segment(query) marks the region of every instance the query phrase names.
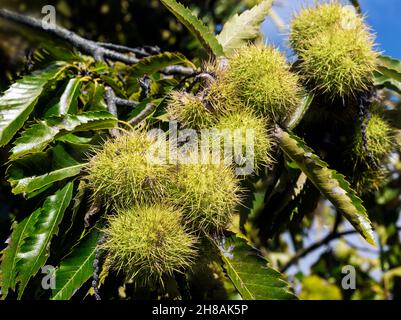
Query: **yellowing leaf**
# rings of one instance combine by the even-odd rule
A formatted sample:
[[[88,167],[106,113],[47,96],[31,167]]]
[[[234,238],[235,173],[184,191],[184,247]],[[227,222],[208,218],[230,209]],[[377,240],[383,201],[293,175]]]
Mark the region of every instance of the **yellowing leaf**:
[[[271,0],[266,0],[239,15],[235,14],[224,26],[221,32],[217,37],[217,39],[222,46],[226,56],[232,56],[236,50],[245,45],[258,36],[261,24],[265,19],[271,9],[273,1]]]

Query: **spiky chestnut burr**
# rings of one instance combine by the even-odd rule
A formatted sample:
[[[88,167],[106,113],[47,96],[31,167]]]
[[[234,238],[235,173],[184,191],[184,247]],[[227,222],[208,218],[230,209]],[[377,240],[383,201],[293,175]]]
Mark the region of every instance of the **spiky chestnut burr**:
[[[365,130],[365,138],[362,133],[362,129],[358,124],[356,127],[355,134],[353,138],[353,141],[350,152],[354,161],[367,167],[373,169],[381,164],[384,159],[391,153],[395,146],[395,133],[390,125],[379,113],[374,111],[371,115],[366,127],[362,128]]]
[[[155,204],[153,205],[142,205],[123,210],[118,210],[115,215],[108,216],[108,226],[103,230],[107,238],[100,248],[105,251],[109,260],[110,268],[126,275],[128,279],[132,279],[137,283],[148,285],[153,284],[163,284],[163,276],[172,276],[176,272],[181,272],[190,267],[193,262],[197,252],[196,247],[197,239],[182,221],[182,211],[174,207],[164,204]]]
[[[345,6],[337,1],[329,1],[331,2],[318,4],[315,6],[309,6],[302,9],[293,19],[290,27],[291,31],[289,35],[289,41],[291,46],[294,50],[297,53],[305,49],[309,46],[309,41],[321,33],[324,33],[331,29],[339,30],[344,29],[352,29],[360,31],[367,31],[367,26],[365,25],[363,17],[357,13],[354,7],[349,5]]]
[[[232,216],[240,202],[240,191],[239,182],[232,168],[221,161],[216,164],[204,164],[200,163],[194,164],[180,164],[177,168],[176,174],[172,179],[172,187],[169,191],[171,202],[182,208],[186,220],[190,222],[194,230],[200,231],[213,232],[220,231],[228,225],[231,220]]]
[[[201,97],[185,92],[174,91],[170,96],[170,98],[168,102],[167,111],[170,120],[174,120],[180,123],[184,128],[199,129],[204,128],[212,125],[213,121],[213,117],[212,113],[203,102]]]
[[[363,17],[357,14],[351,6],[344,6],[335,1],[304,9],[294,18],[290,35],[290,42],[299,59],[297,67],[304,83],[311,89],[332,99],[350,97],[355,97],[362,92],[368,92],[373,83],[373,74],[376,68],[376,62],[378,54],[374,49],[374,37],[365,23]]]
[[[105,208],[121,207],[126,208],[136,204],[151,203],[163,196],[169,187],[170,176],[170,170],[168,165],[160,164],[148,157],[151,147],[155,145],[156,140],[152,138],[143,130],[135,130],[120,136],[113,140],[106,141],[102,148],[95,150],[93,156],[86,167],[88,185],[92,189],[93,197],[100,199]]]
[[[331,98],[356,96],[359,93],[369,90],[373,83],[373,76],[376,66],[376,61],[378,54],[373,49],[374,43],[369,34],[350,30],[333,30],[327,32],[321,33],[309,41],[309,47],[299,52],[300,63],[298,67],[301,76],[306,85],[316,92],[323,94]]]
[[[229,64],[226,71],[221,76],[221,80],[216,82],[214,91],[225,97],[233,97],[233,104],[236,109],[241,109],[244,105],[248,106],[258,113],[266,117],[269,121],[281,124],[285,124],[299,105],[301,94],[301,89],[298,82],[298,76],[290,71],[290,67],[287,63],[283,54],[274,48],[260,45],[249,45],[238,50],[234,56],[229,60]],[[240,104],[235,100],[235,96],[239,98]]]
[[[224,140],[225,145],[221,146],[226,148],[221,151],[228,151],[228,156],[232,156],[235,163],[240,164],[242,159],[246,162],[246,157],[253,160],[252,166],[253,165],[256,171],[262,166],[270,166],[273,162],[272,153],[272,149],[274,145],[274,141],[267,127],[267,123],[266,118],[262,116],[258,116],[256,112],[249,108],[243,108],[235,112],[231,112],[217,118],[215,127],[221,132],[227,132],[229,140]]]

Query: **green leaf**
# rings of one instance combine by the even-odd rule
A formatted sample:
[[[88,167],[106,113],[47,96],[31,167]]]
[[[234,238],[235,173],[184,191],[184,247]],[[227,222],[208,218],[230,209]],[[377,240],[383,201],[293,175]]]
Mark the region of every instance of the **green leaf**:
[[[15,284],[20,283],[18,297],[21,297],[30,278],[36,274],[46,261],[49,254],[49,249],[52,237],[58,233],[58,227],[69,204],[72,197],[73,183],[69,182],[65,187],[46,199],[42,207],[38,209],[18,224],[11,236],[11,243],[5,251],[2,261],[2,293],[4,297],[7,293],[9,288],[15,289]]]
[[[202,45],[209,53],[214,55],[218,57],[224,55],[223,50],[220,44],[216,38],[206,26],[187,8],[174,0],[159,0],[164,4],[168,10],[172,12],[181,23],[191,32],[195,35]]]
[[[74,294],[75,290],[81,287],[93,274],[93,262],[95,257],[97,244],[100,237],[100,233],[94,230],[82,239],[82,240],[73,250],[61,263],[57,269],[55,274],[56,276],[56,288],[53,290],[51,300],[68,300]]]
[[[36,37],[36,39],[31,39],[32,43],[40,43],[41,48],[34,51],[33,55],[33,59],[35,62],[35,64],[47,64],[51,61],[62,61],[75,62],[80,61],[84,62],[84,59],[82,55],[80,55],[76,48],[72,45],[65,42],[57,41],[52,41],[53,39]]]
[[[72,156],[71,153],[66,150],[65,146],[66,145],[62,143],[58,143],[51,149],[52,161],[52,170],[56,170],[77,165],[81,164],[80,163],[77,159]]]
[[[32,228],[31,221],[34,215],[30,215],[29,217],[25,219],[20,223],[14,223],[12,229],[13,231],[10,237],[8,245],[6,249],[2,253],[0,285],[1,289],[1,293],[2,299],[6,298],[9,288],[15,291],[16,279],[16,274],[15,270],[17,261],[17,254],[20,250],[22,245],[30,232]]]
[[[273,2],[272,0],[266,0],[239,15],[237,13],[225,23],[221,32],[217,37],[217,39],[222,46],[226,56],[230,57],[234,54],[236,50],[249,43],[249,41],[253,40],[260,34],[260,26],[263,22],[271,9]]]
[[[69,113],[74,114],[78,111],[78,97],[80,94],[82,83],[82,78],[71,78],[68,82],[63,93],[62,94],[59,101],[46,112],[45,116],[47,117],[51,116],[64,115]]]
[[[139,78],[146,74],[151,75],[171,65],[184,64],[194,68],[196,67],[181,53],[165,52],[159,54],[143,58],[136,64],[132,68],[130,71],[130,77]]]
[[[345,177],[334,170],[329,169],[327,164],[322,160],[298,137],[291,133],[289,133],[277,128],[276,134],[280,142],[280,147],[283,151],[291,160],[295,162],[311,181],[320,191],[339,211],[370,244],[375,245],[375,241],[370,220],[364,207],[362,201],[351,188],[349,182],[346,181]]]
[[[40,176],[35,176],[19,179],[9,178],[8,180],[12,187],[12,192],[15,194],[19,194],[24,193],[28,194],[46,187],[55,182],[59,181],[78,175],[85,166],[85,164],[80,164],[73,166],[62,168]]]
[[[36,71],[29,75],[27,75],[13,84],[0,98],[0,146],[3,146],[9,142],[15,134],[23,125],[33,110],[36,103],[41,95],[52,82],[60,78],[60,77],[69,65],[64,62],[57,62],[44,69]]]
[[[314,95],[312,94],[308,94],[303,97],[303,98],[300,105],[295,111],[287,125],[288,128],[292,130],[293,129],[299,124],[308,110],[313,101],[314,97]]]
[[[52,141],[68,133],[83,131],[106,129],[115,127],[117,120],[112,114],[106,111],[96,111],[94,112],[88,112],[76,115],[67,115],[60,117],[51,117],[38,123],[33,125],[23,132],[19,138],[15,141],[14,146],[11,150],[10,160],[14,160],[27,155],[43,151]]]
[[[95,138],[91,137],[82,137],[69,133],[67,134],[62,136],[56,139],[59,141],[74,145],[84,145],[89,146],[92,141]]]
[[[221,254],[221,258],[224,263],[227,275],[230,279],[244,300],[297,299],[290,291],[288,284],[284,281],[281,274],[268,266],[268,261],[262,257],[258,250],[250,246],[244,238],[237,236],[231,236],[222,240],[220,244],[214,240],[212,240],[219,250]]]
[[[104,97],[105,95],[105,89],[103,84],[96,81],[97,82],[91,82],[87,83],[84,89],[87,93],[87,95],[81,95],[81,100],[83,100],[85,107],[84,105],[85,110],[92,111],[107,110],[107,104]]]
[[[389,77],[375,70],[374,75],[374,82],[375,86],[387,88],[388,89],[396,92],[401,95],[401,82],[400,82]]]
[[[379,56],[378,61],[379,67],[384,67],[388,69],[394,71],[392,72],[397,73],[397,76],[395,76],[399,79],[401,79],[401,61],[388,56],[382,56]]]
[[[71,209],[71,213],[70,220],[68,223],[69,225],[65,232],[66,236],[71,230],[74,224],[75,219],[77,215],[83,201],[84,201],[87,188],[87,184],[84,180],[80,180],[79,185],[78,183],[77,191],[73,198],[73,205]]]
[[[380,56],[378,59],[378,63],[377,70],[374,74],[375,85],[380,87],[384,87],[394,91],[401,94],[401,61],[392,58],[387,56]]]
[[[73,182],[70,182],[62,189],[58,191],[53,195],[47,198],[41,208],[32,213],[32,233],[26,238],[17,255],[18,261],[16,267],[18,273],[16,281],[20,281],[18,296],[20,298],[31,277],[34,276],[45,263],[49,255],[49,249],[52,237],[58,234],[59,225],[62,220],[63,216],[71,201],[73,189]]]

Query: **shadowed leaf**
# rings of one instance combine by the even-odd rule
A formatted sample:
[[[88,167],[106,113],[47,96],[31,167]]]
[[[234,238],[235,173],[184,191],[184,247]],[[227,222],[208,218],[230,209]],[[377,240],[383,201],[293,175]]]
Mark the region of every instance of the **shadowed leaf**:
[[[280,142],[280,147],[283,151],[291,160],[295,162],[311,181],[320,191],[339,211],[370,244],[375,245],[375,241],[370,220],[360,198],[356,195],[355,191],[351,189],[350,184],[346,181],[344,176],[335,171],[328,168],[328,164],[323,161],[299,138],[293,134],[289,133],[277,128],[276,134]]]
[[[86,236],[81,241],[61,263],[57,269],[55,274],[56,278],[56,288],[53,290],[51,300],[68,300],[75,292],[79,288],[93,275],[93,263],[95,256],[97,243],[100,237],[99,231],[94,230]]]
[[[288,284],[284,281],[281,274],[268,266],[268,261],[262,257],[260,253],[254,248],[248,245],[247,241],[241,237],[237,236],[232,236],[224,239],[221,243],[212,240],[219,250],[221,254],[221,258],[224,263],[227,275],[230,279],[244,300],[261,300],[284,299],[296,299],[295,295],[290,292]]]

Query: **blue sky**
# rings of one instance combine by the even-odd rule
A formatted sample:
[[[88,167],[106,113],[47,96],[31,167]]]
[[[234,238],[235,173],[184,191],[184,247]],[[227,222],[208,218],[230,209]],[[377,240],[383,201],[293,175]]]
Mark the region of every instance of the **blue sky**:
[[[401,20],[400,16],[401,8],[401,0],[359,0],[364,13],[367,17],[367,21],[377,35],[378,48],[386,54],[398,59],[401,59]],[[313,0],[285,0],[281,6],[275,6],[275,10],[286,23],[288,23],[293,13],[299,10],[302,4],[315,2]],[[282,43],[286,38],[286,34],[281,34],[273,24],[269,18],[263,25],[262,29],[266,36],[268,43],[272,43],[281,48],[284,49],[286,45]]]

